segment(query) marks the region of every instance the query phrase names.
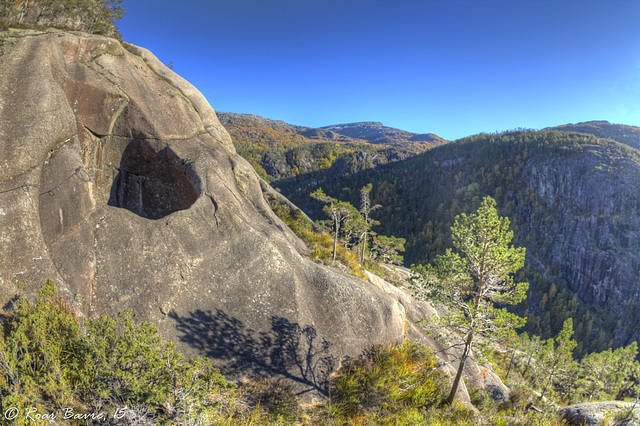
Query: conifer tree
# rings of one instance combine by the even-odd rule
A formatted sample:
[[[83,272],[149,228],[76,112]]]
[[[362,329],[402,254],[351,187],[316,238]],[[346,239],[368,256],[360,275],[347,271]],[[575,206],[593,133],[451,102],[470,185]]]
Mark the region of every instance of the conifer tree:
[[[455,379],[447,403],[452,403],[458,390],[466,360],[470,357],[475,335],[499,337],[506,331],[524,325],[524,320],[501,307],[505,305],[518,303],[526,297],[527,283],[515,283],[512,274],[524,266],[525,249],[509,246],[514,234],[509,229],[509,218],[499,217],[496,208],[496,202],[490,197],[485,197],[476,214],[468,216],[464,214],[457,216],[454,225],[451,229],[455,252],[449,248],[444,255],[438,256],[432,265],[414,267],[411,282],[417,298],[438,301],[449,308],[449,313],[441,318],[441,324],[450,327],[462,336],[463,349]]]
[[[400,265],[403,261],[403,256],[398,253],[403,251],[404,253],[406,241],[404,238],[398,238],[393,236],[389,237],[382,235],[376,235],[373,239],[373,245],[372,252],[374,258],[386,263]]]
[[[333,255],[332,259],[335,263],[339,234],[342,223],[355,211],[357,214],[357,211],[350,203],[346,202],[340,201],[327,195],[320,188],[309,195],[312,197],[328,205],[323,208],[323,210],[331,219],[333,223],[334,240]]]
[[[544,385],[539,399],[543,399],[546,393],[556,384],[556,388],[563,387],[569,387],[572,380],[575,376],[577,365],[572,356],[573,351],[577,344],[571,337],[573,336],[573,320],[570,318],[564,322],[562,329],[555,339],[548,339],[538,355],[544,370],[548,377],[545,385]]]
[[[379,226],[380,222],[373,220],[370,216],[371,212],[382,207],[382,206],[378,204],[373,206],[371,204],[370,194],[372,190],[372,185],[371,183],[361,188],[360,192],[361,198],[361,207],[360,212],[363,218],[364,226],[361,238],[361,264],[364,264],[364,260],[366,251],[366,247],[368,236],[368,232],[374,224]]]
[[[636,359],[638,352],[637,342],[632,342],[630,345],[613,350],[610,348],[602,352],[589,354],[580,363],[579,377],[576,383],[577,393],[591,400],[595,398],[600,399],[617,399],[623,392],[631,387],[630,379],[636,374],[640,373],[640,365]]]
[[[366,224],[364,218],[356,208],[346,201],[344,204],[345,219],[343,220],[342,231],[342,241],[345,246],[349,248],[353,248],[357,244],[360,239],[360,237],[366,228]]]

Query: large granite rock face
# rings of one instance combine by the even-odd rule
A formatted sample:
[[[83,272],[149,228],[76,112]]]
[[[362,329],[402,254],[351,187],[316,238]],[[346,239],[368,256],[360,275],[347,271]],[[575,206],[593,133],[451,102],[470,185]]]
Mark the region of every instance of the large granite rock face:
[[[231,141],[202,95],[163,65],[146,50],[111,39],[83,34],[53,33],[22,37],[0,59],[1,100],[0,119],[0,255],[3,305],[22,288],[31,293],[48,277],[58,280],[62,292],[84,317],[132,309],[140,318],[158,325],[164,336],[175,341],[189,354],[212,356],[231,374],[252,370],[286,377],[319,391],[333,362],[346,354],[357,354],[370,343],[395,341],[403,335],[404,307],[367,283],[312,263],[299,254],[307,249],[273,213],[264,199],[260,182],[250,166],[235,153]]]
[[[638,338],[638,316],[640,308],[640,168],[637,159],[621,155],[613,144],[587,145],[580,156],[562,157],[535,156],[527,161],[522,174],[523,187],[531,189],[546,208],[546,218],[538,224],[523,220],[532,236],[527,252],[528,259],[535,264],[554,265],[555,271],[584,302],[601,307],[606,313],[613,312],[621,324],[616,329],[616,345],[626,345]]]
[[[230,139],[203,95],[142,48],[100,36],[55,31],[46,33],[12,31],[11,37],[1,32],[4,43],[0,64],[0,305],[9,310],[16,294],[34,294],[46,278],[53,278],[80,316],[113,315],[126,309],[158,326],[164,337],[173,340],[187,355],[210,356],[231,379],[254,374],[288,378],[303,395],[325,395],[327,378],[344,356],[357,356],[372,343],[393,343],[403,338],[408,311],[412,322],[432,313],[427,304],[417,302],[386,284],[372,284],[315,263],[301,255],[309,249],[272,213],[264,194],[274,190],[261,182],[247,162],[236,154]]]

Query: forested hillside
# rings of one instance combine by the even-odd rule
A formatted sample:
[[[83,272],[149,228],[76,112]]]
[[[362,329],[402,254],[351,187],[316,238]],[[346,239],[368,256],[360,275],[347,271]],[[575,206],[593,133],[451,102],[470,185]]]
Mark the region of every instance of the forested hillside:
[[[375,214],[381,224],[376,230],[382,234],[406,238],[405,265],[428,262],[451,246],[448,234],[456,215],[477,209],[484,195],[489,195],[497,200],[500,214],[510,217],[516,234],[515,244],[527,247],[527,267],[520,278],[531,282],[527,303],[517,309],[528,318],[527,331],[547,338],[558,333],[567,317],[574,318],[576,340],[580,342],[575,354],[579,357],[588,352],[625,345],[638,338],[640,247],[640,217],[639,213],[640,151],[619,143],[584,134],[550,131],[524,131],[476,135],[429,151],[407,160],[353,173],[346,172],[340,177],[319,172],[275,182],[285,196],[319,219],[319,207],[307,195],[319,187],[338,199],[356,202],[359,189],[368,183],[373,183],[372,202],[384,206]]]
[[[291,177],[332,168],[331,176],[339,176],[348,171],[353,172],[408,158],[428,149],[448,142],[432,134],[421,135],[383,126],[379,123],[358,123],[317,128],[291,125],[281,121],[272,120],[250,114],[218,113],[219,119],[231,136],[238,153],[248,160],[260,175],[267,181]]]
[[[570,132],[576,132],[594,135],[599,138],[611,139],[638,149],[640,149],[640,128],[633,126],[614,124],[604,121],[591,121],[575,124],[567,124],[549,129]]]

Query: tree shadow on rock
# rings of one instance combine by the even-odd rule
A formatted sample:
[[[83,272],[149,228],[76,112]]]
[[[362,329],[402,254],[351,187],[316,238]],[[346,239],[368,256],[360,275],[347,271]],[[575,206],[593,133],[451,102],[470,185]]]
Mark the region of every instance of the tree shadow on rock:
[[[198,310],[183,318],[173,312],[169,315],[176,323],[177,329],[182,333],[181,340],[211,359],[222,361],[221,372],[227,376],[236,377],[243,375],[249,375],[265,377],[283,377],[296,383],[296,389],[305,388],[298,395],[315,391],[328,396],[328,378],[334,368],[335,360],[329,351],[331,343],[323,339],[319,340],[315,327],[310,325],[302,326],[283,317],[271,316],[271,329],[266,332],[258,332],[248,327],[241,321],[220,310],[215,312]]]

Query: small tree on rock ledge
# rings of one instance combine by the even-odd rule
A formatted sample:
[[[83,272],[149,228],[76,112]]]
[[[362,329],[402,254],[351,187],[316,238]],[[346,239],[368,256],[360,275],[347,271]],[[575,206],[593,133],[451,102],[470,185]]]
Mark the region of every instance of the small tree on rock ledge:
[[[496,201],[489,197],[485,197],[476,214],[468,216],[464,214],[457,216],[454,225],[451,229],[453,244],[456,252],[450,249],[443,255],[437,257],[433,265],[413,267],[411,284],[417,299],[437,301],[449,308],[449,313],[439,319],[440,324],[449,327],[462,336],[463,349],[455,379],[447,403],[452,404],[458,389],[465,363],[470,354],[475,336],[480,335],[499,337],[510,330],[524,325],[524,320],[500,307],[509,304],[516,304],[525,298],[528,283],[514,283],[511,275],[524,265],[525,249],[509,246],[514,234],[509,229],[509,218],[497,216]]]
[[[331,219],[333,224],[334,240],[332,260],[335,262],[340,229],[343,222],[349,218],[359,216],[359,212],[349,203],[338,200],[327,195],[323,192],[321,188],[318,188],[317,190],[310,194],[311,197],[327,204],[323,210]]]

